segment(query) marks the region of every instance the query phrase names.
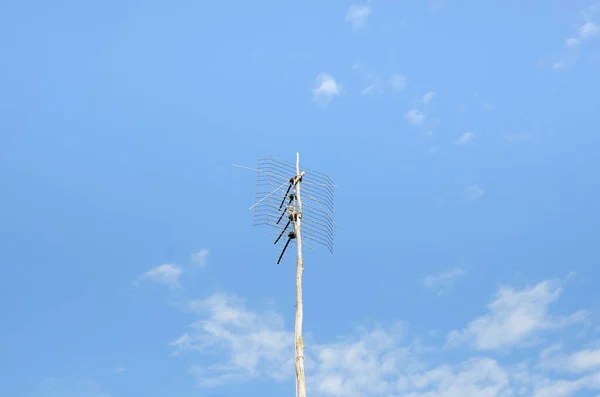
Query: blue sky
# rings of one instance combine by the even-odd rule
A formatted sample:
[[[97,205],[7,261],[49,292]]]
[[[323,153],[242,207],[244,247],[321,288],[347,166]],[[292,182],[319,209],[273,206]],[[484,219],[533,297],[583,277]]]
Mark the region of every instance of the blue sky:
[[[124,397],[293,395],[294,265],[292,259],[275,266],[276,253],[266,229],[252,227],[254,173],[230,166],[234,163],[254,167],[258,158],[272,154],[293,162],[298,151],[303,165],[326,173],[337,183],[335,252],[305,252],[305,321],[308,394],[321,397],[590,396],[600,395],[600,297],[598,290],[599,165],[600,3],[576,0],[490,1],[255,2],[57,1],[8,1],[0,5],[0,258],[2,273],[0,280],[0,395],[13,397]]]

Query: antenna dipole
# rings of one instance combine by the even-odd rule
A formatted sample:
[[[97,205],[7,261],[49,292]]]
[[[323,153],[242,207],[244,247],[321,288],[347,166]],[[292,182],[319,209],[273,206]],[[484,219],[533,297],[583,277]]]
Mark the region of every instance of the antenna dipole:
[[[272,157],[265,159],[259,159],[257,169],[234,165],[236,167],[252,170],[256,172],[257,185],[256,202],[249,208],[254,210],[254,225],[268,225],[277,229],[275,244],[282,243],[283,247],[277,260],[278,265],[285,256],[288,247],[292,240],[296,240],[297,251],[296,270],[296,306],[294,341],[295,351],[296,397],[306,397],[306,389],[304,365],[303,320],[303,298],[302,289],[303,263],[302,246],[305,245],[312,250],[314,249],[304,242],[303,238],[313,241],[326,247],[333,253],[333,190],[334,185],[327,175],[307,169],[301,171],[299,153],[296,153],[296,160],[295,164]]]

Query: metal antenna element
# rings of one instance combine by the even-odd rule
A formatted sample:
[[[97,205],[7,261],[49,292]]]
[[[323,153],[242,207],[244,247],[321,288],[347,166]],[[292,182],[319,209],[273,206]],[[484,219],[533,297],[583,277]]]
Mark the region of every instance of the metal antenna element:
[[[334,248],[333,244],[335,223],[333,219],[334,207],[334,185],[329,177],[321,173],[302,167],[300,174],[296,175],[295,164],[272,156],[259,159],[256,170],[256,203],[252,208],[254,212],[253,225],[258,226],[264,225],[277,228],[283,237],[286,230],[297,218],[296,185],[302,184],[303,211],[301,215],[304,227],[303,236],[307,239],[324,246],[332,253]],[[290,221],[282,228],[284,216]],[[284,239],[276,239],[275,244],[279,242]],[[284,246],[282,252],[288,247]],[[287,183],[287,187],[281,185]]]
[[[315,250],[302,240],[307,239],[324,246],[333,254],[334,221],[333,216],[333,183],[330,178],[323,174],[306,168],[299,168],[299,153],[294,164],[272,156],[258,160],[258,165],[256,169],[235,165],[234,166],[256,172],[256,195],[255,202],[250,208],[254,213],[253,225],[266,225],[277,229],[274,245],[283,244],[277,260],[278,265],[284,257],[291,241],[295,239],[297,250],[296,275],[296,298],[295,345],[296,397],[306,397],[306,389],[304,369],[304,347],[302,335],[303,315],[302,284],[303,265],[302,248],[305,244],[309,249]],[[283,224],[284,217],[288,220]]]

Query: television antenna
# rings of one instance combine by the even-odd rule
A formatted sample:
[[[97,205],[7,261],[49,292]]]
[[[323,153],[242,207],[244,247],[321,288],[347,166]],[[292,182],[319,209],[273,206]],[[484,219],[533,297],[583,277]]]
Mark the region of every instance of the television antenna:
[[[306,397],[306,389],[304,367],[304,347],[302,335],[303,317],[302,283],[303,265],[302,246],[306,245],[309,249],[315,250],[302,239],[322,245],[333,254],[333,234],[335,223],[333,219],[333,190],[335,186],[329,177],[324,174],[304,168],[301,172],[298,153],[297,152],[295,164],[277,158],[272,156],[258,160],[257,168],[251,168],[233,164],[234,167],[250,170],[256,172],[256,202],[248,209],[254,211],[253,226],[266,225],[276,229],[274,244],[282,247],[277,259],[277,265],[284,259],[291,241],[295,241],[297,249],[296,272],[296,308],[294,341],[295,349],[296,397]]]

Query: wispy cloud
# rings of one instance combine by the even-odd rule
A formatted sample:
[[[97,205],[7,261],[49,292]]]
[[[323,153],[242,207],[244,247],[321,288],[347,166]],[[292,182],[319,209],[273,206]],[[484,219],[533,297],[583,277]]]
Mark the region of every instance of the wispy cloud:
[[[422,397],[506,396],[567,397],[578,392],[600,390],[600,356],[597,350],[586,348],[567,354],[553,350],[536,358],[528,349],[525,360],[522,353],[513,354],[507,347],[517,348],[545,331],[559,340],[566,335],[560,332],[568,324],[576,324],[581,315],[560,316],[552,313],[550,305],[560,298],[561,288],[555,281],[546,280],[525,288],[501,287],[488,307],[487,313],[472,320],[460,331],[455,331],[447,337],[456,343],[452,356],[444,355],[444,341],[439,344],[425,343],[427,338],[438,340],[434,333],[427,332],[422,336],[411,336],[404,325],[396,322],[389,326],[361,327],[356,331],[325,343],[316,343],[310,335],[306,339],[306,356],[307,382],[314,394],[324,397],[399,396]],[[181,337],[170,344],[178,353],[215,354],[224,358],[224,362],[206,366],[195,366],[192,371],[203,388],[246,380],[266,378],[277,380],[292,379],[293,375],[293,332],[284,326],[283,317],[275,313],[249,310],[241,299],[228,294],[215,294],[205,299],[193,302],[188,306],[199,317]],[[498,358],[488,351],[501,349],[505,353]],[[545,365],[552,358],[560,359],[552,368]],[[471,356],[469,346],[473,346],[478,352]]]
[[[149,280],[153,282],[161,284],[174,288],[179,287],[179,280],[182,273],[182,268],[172,263],[168,263],[157,266],[151,269],[140,276],[139,280]]]
[[[411,360],[411,346],[403,346],[404,331],[400,325],[395,325],[389,328],[362,329],[358,335],[342,338],[338,341],[326,344],[319,344],[311,346],[310,357],[307,361],[310,367],[308,381],[315,386],[317,394],[324,396],[349,397],[376,396],[389,395],[395,388],[395,384],[398,379],[398,370],[402,367],[410,368]]]
[[[433,155],[437,154],[440,150],[441,149],[437,146],[432,146],[430,147],[429,147],[426,153],[429,155]]]
[[[314,101],[322,104],[326,104],[333,98],[339,95],[341,91],[340,87],[333,77],[327,73],[320,73],[317,77],[315,82],[316,84],[312,91]]]
[[[405,115],[405,119],[409,121],[411,124],[416,125],[421,125],[425,119],[425,115],[423,113],[416,109],[410,109]]]
[[[586,348],[569,353],[564,353],[562,345],[554,345],[541,351],[538,367],[549,370],[566,373],[577,374],[592,371],[600,370],[600,349],[596,348]]]
[[[449,290],[455,283],[459,278],[463,277],[466,273],[464,270],[457,268],[435,275],[430,275],[425,278],[423,283],[425,287],[436,291],[437,294],[440,295]]]
[[[369,80],[369,85],[366,87],[361,91],[361,95],[380,94],[381,94],[383,90],[382,91],[381,77],[375,74],[371,74],[367,76],[368,82]]]
[[[207,265],[207,261],[209,253],[209,249],[201,249],[201,250],[197,252],[192,254],[190,260],[191,264],[199,267],[203,267]]]
[[[357,4],[353,5],[347,10],[345,19],[349,23],[356,29],[363,27],[366,23],[367,19],[368,19],[372,12],[371,7],[365,4]]]
[[[574,372],[583,372],[600,368],[600,349],[587,349],[576,352],[569,356],[566,367],[569,371]]]
[[[370,85],[366,87],[361,91],[361,95],[366,95],[370,94],[374,92],[377,86],[376,84],[370,84]]]
[[[426,92],[428,93],[424,94],[421,100],[422,103],[424,104],[428,104],[433,101],[434,97],[435,99],[436,93],[434,92]]]
[[[484,191],[480,186],[476,185],[468,186],[465,190],[465,196],[466,200],[470,201],[474,201],[479,199],[484,195]]]
[[[576,47],[581,45],[585,41],[595,37],[600,34],[600,29],[597,25],[590,21],[587,21],[579,26],[577,30],[576,35],[566,39],[565,44],[568,47]]]
[[[460,145],[465,145],[472,141],[475,137],[475,134],[471,132],[465,132],[456,142],[455,140],[455,144]]]
[[[114,368],[113,372],[117,374],[121,374],[127,371],[126,368],[119,366]]]
[[[510,133],[505,135],[505,139],[510,143],[512,144],[527,143],[534,143],[538,141],[538,140],[535,136],[530,133],[522,132],[513,132],[515,133]]]
[[[189,331],[170,343],[179,353],[195,351],[205,353],[216,351],[226,358],[224,362],[206,367],[195,367],[194,371],[199,385],[207,387],[215,386],[228,382],[239,381],[255,377],[268,377],[279,379],[289,376],[293,359],[293,333],[285,330],[282,316],[272,312],[258,313],[247,309],[240,298],[227,294],[217,293],[205,299],[190,302],[189,309],[201,318],[191,326]]]
[[[406,79],[404,76],[396,74],[396,75],[391,76],[390,82],[392,87],[395,91],[399,91],[403,90],[406,86]]]
[[[467,327],[461,331],[452,331],[449,335],[448,340],[450,344],[465,342],[472,344],[477,350],[493,350],[513,347],[524,343],[533,341],[533,337],[539,334],[542,330],[562,327],[573,322],[581,321],[583,314],[579,313],[566,317],[554,317],[548,314],[548,306],[557,300],[563,290],[556,281],[543,281],[531,287],[518,290],[511,287],[503,287],[497,292],[495,300],[488,306],[489,312],[471,321]]]
[[[562,51],[562,54],[557,55],[554,60],[549,63],[552,69],[557,70],[565,69],[574,64],[577,60],[579,52],[575,50],[582,47],[585,43],[594,39],[600,37],[600,28],[592,19],[599,9],[600,9],[597,4],[592,6],[586,11],[580,13],[582,18],[582,19],[571,36],[565,39],[564,44],[566,51]]]
[[[428,3],[429,4],[428,9],[431,12],[437,12],[442,10],[446,4],[447,0],[429,0]]]

